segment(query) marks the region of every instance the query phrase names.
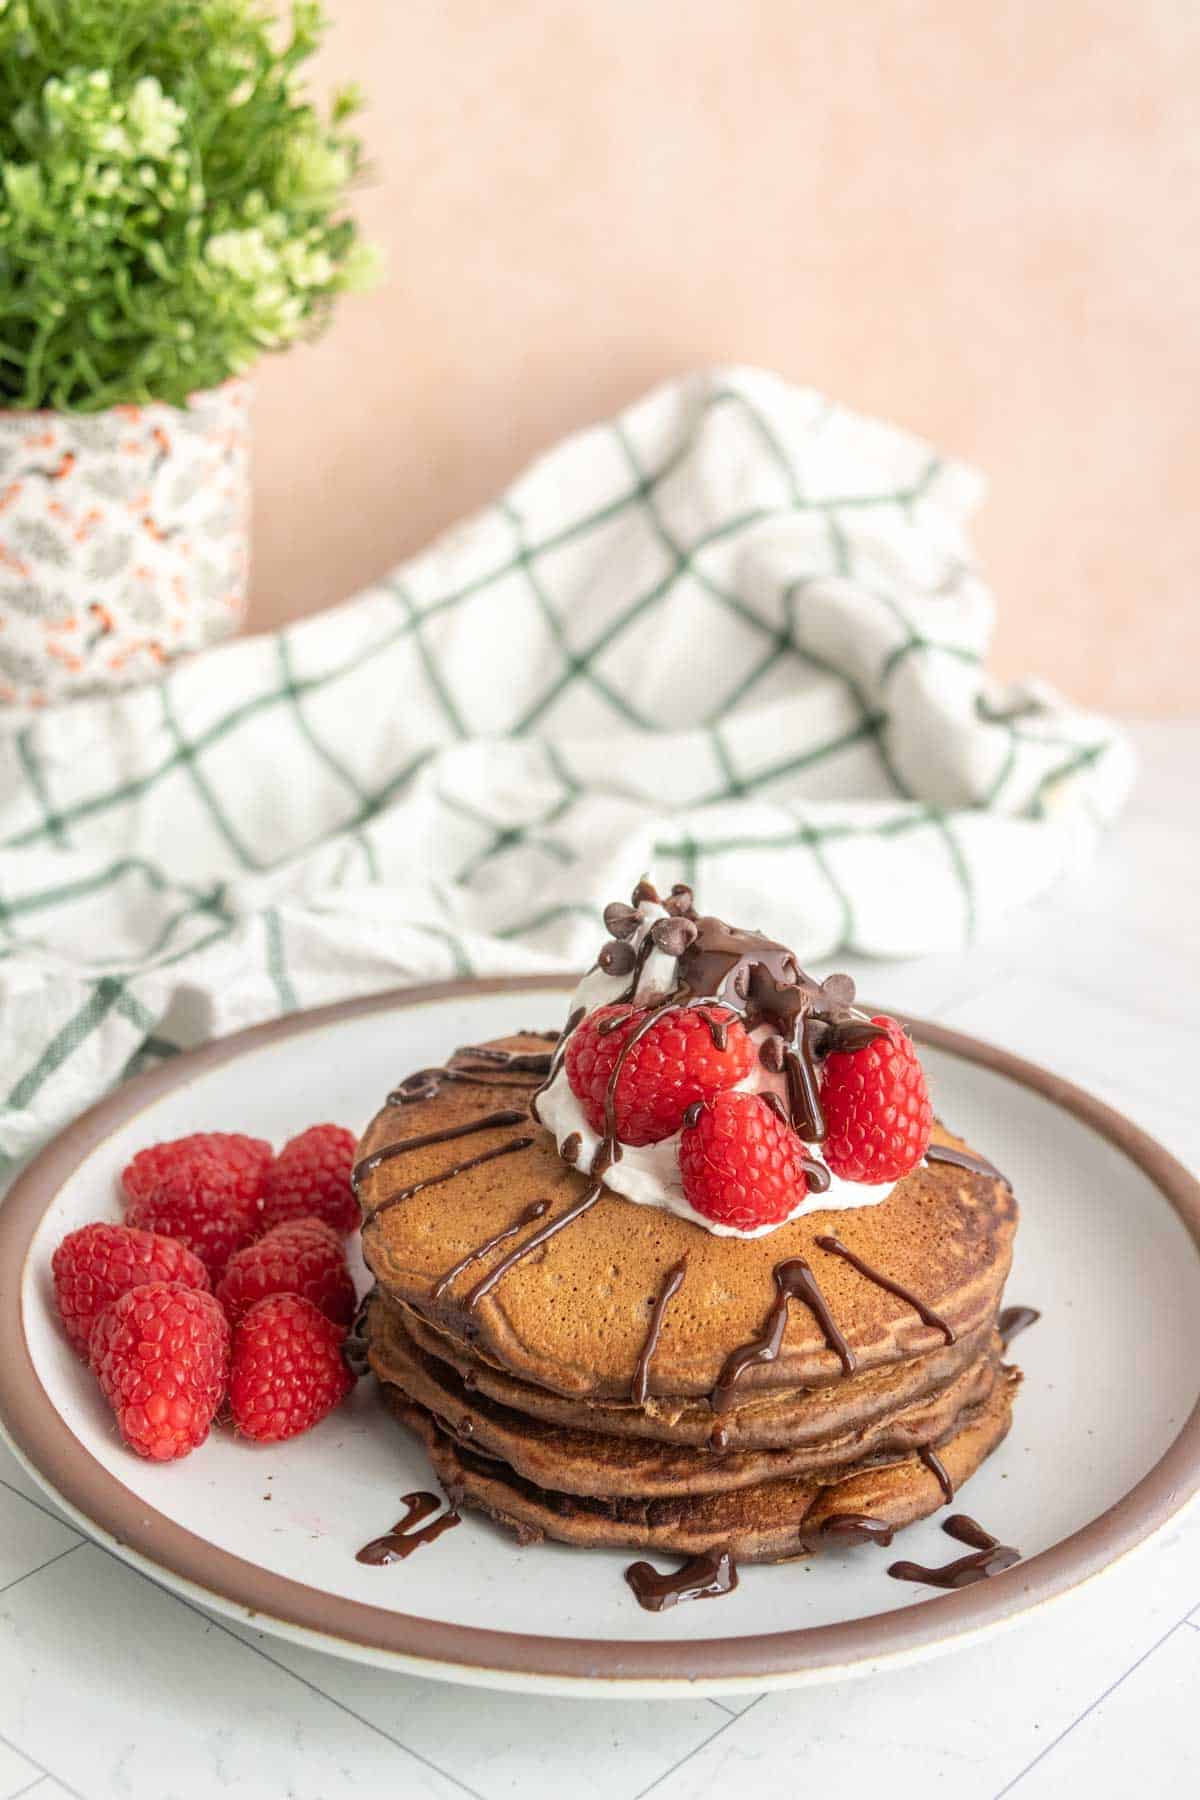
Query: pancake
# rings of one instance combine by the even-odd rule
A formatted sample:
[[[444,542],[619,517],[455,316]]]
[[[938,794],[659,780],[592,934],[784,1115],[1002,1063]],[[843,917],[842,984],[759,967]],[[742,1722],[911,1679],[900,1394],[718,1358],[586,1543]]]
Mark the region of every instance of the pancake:
[[[689,1495],[729,1491],[787,1477],[819,1474],[828,1479],[871,1457],[902,1455],[920,1446],[937,1444],[952,1431],[959,1417],[987,1401],[997,1378],[1001,1345],[997,1337],[983,1354],[933,1396],[897,1410],[866,1427],[794,1448],[723,1453],[565,1427],[528,1416],[480,1395],[448,1364],[422,1351],[405,1330],[399,1310],[377,1300],[369,1327],[370,1361],[378,1376],[435,1415],[442,1430],[477,1453],[500,1459],[519,1477],[541,1488],[599,1498]]]
[[[929,1353],[813,1389],[759,1391],[721,1413],[719,1421],[729,1449],[775,1449],[822,1441],[834,1432],[868,1425],[888,1413],[937,1392],[982,1356],[994,1334],[990,1322],[977,1332]],[[377,1329],[384,1331],[389,1310],[398,1312],[404,1333],[429,1355],[449,1364],[479,1393],[525,1415],[565,1426],[601,1431],[618,1437],[708,1448],[716,1420],[708,1398],[651,1397],[644,1403],[574,1399],[520,1381],[489,1363],[472,1348],[429,1325],[420,1315],[381,1295]]]
[[[527,1113],[535,1082],[511,1073],[501,1082],[494,1064],[461,1054],[450,1065],[456,1075],[398,1106],[386,1106],[367,1129],[359,1153],[368,1160],[403,1137],[413,1146],[365,1171],[360,1184],[365,1259],[385,1291],[520,1380],[565,1396],[627,1400],[655,1301],[669,1270],[686,1256],[686,1280],[666,1314],[648,1379],[650,1394],[685,1398],[711,1395],[730,1353],[758,1337],[775,1295],[773,1270],[787,1259],[807,1260],[860,1373],[926,1354],[945,1343],[944,1333],[902,1300],[817,1243],[832,1231],[868,1265],[914,1293],[961,1339],[991,1326],[1009,1269],[1017,1206],[1003,1179],[942,1163],[921,1165],[897,1184],[884,1205],[807,1214],[758,1239],[717,1236],[660,1208],[635,1205],[601,1187],[598,1198],[514,1267],[472,1307],[466,1300],[479,1278],[511,1252],[580,1208],[594,1184],[560,1159],[554,1139]],[[777,1359],[745,1369],[737,1399],[756,1392],[839,1383],[846,1371],[809,1306],[794,1302]],[[544,1200],[545,1214],[439,1292],[438,1283],[454,1266]],[[486,1049],[544,1053],[546,1040],[526,1034],[497,1040]],[[938,1126],[934,1141],[962,1150],[970,1148]]]
[[[688,1556],[716,1550],[727,1550],[740,1562],[778,1561],[810,1556],[828,1548],[846,1548],[847,1538],[829,1523],[847,1515],[863,1516],[895,1531],[938,1510],[946,1501],[938,1478],[913,1454],[824,1481],[820,1477],[780,1479],[716,1494],[668,1498],[603,1500],[552,1492],[524,1479],[508,1467],[454,1441],[440,1428],[433,1414],[393,1386],[384,1389],[394,1416],[424,1442],[436,1472],[452,1503],[480,1509],[527,1543],[546,1538],[578,1546],[620,1548]],[[984,1404],[961,1414],[952,1432],[937,1446],[937,1454],[956,1491],[1005,1437],[1011,1422],[1011,1401],[1020,1375],[1007,1367]]]

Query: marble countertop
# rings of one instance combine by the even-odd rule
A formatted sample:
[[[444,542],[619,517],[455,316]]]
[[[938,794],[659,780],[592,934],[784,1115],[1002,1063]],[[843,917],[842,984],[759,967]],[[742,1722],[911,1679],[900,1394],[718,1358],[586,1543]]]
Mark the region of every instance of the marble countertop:
[[[735,1701],[597,1702],[512,1697],[423,1682],[337,1660],[216,1619],[158,1587],[64,1524],[6,1452],[0,1449],[0,1797],[179,1800],[218,1794],[324,1800],[375,1794],[423,1800],[550,1800],[691,1800],[752,1785],[755,1800],[791,1800],[800,1787],[846,1797],[886,1788],[891,1800],[1038,1798],[1062,1790],[1121,1800],[1148,1782],[1182,1793],[1200,1788],[1200,1507],[1191,1509],[1131,1558],[1007,1633],[942,1659],[844,1684]],[[1200,1117],[1193,1076],[1200,975],[1200,722],[1137,726],[1143,776],[1128,812],[1091,867],[969,951],[903,964],[853,967],[868,994],[993,1040],[1053,1067],[1127,1112],[1194,1169],[1200,1169]]]

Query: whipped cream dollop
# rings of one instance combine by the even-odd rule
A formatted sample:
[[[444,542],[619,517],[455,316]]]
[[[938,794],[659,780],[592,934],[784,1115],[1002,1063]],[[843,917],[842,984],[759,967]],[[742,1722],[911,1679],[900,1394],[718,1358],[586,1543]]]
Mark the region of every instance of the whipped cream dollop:
[[[829,1189],[817,1193],[811,1189],[786,1219],[746,1231],[705,1218],[689,1204],[682,1187],[678,1160],[679,1133],[650,1145],[620,1144],[620,1155],[603,1170],[604,1185],[637,1205],[660,1207],[716,1235],[754,1238],[766,1235],[791,1219],[813,1213],[878,1205],[890,1195],[897,1183],[868,1184],[846,1181],[829,1171]],[[680,959],[659,947],[650,935],[656,923],[672,915],[656,900],[642,899],[636,905],[637,923],[625,940],[636,955],[636,983],[631,987],[631,974],[608,974],[598,964],[583,977],[571,996],[568,1019],[623,1000],[642,1006],[664,998],[680,986]],[[569,1138],[578,1137],[580,1148],[570,1159],[583,1173],[589,1171],[601,1150],[603,1139],[590,1127],[568,1082],[564,1059],[559,1056],[553,1076],[537,1097],[537,1116],[555,1138],[560,1154]],[[735,1091],[776,1094],[787,1105],[787,1077],[766,1067],[757,1054],[751,1072],[735,1086]],[[770,1024],[759,1024],[750,1031],[751,1041],[759,1046],[773,1033]],[[848,1007],[853,1018],[866,1022],[870,1015]],[[819,1161],[819,1145],[807,1145],[807,1153]]]

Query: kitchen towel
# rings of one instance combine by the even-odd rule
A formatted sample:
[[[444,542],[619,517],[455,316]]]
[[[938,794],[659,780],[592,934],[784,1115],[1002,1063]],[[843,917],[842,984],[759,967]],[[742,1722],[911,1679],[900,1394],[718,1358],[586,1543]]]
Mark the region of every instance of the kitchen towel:
[[[585,966],[601,941],[601,909],[642,875],[694,884],[701,906],[784,939],[808,960],[848,951],[892,957],[963,945],[1079,861],[1123,802],[1132,772],[1122,733],[1035,682],[1002,688],[983,671],[995,611],[965,533],[982,481],[920,440],[759,370],[726,367],[665,384],[613,421],[581,431],[542,457],[495,503],[351,601],[271,636],[246,639],[171,668],[159,683],[0,719],[0,1155],[11,1163],[121,1078],[158,1058],[269,1016],[422,978]]]

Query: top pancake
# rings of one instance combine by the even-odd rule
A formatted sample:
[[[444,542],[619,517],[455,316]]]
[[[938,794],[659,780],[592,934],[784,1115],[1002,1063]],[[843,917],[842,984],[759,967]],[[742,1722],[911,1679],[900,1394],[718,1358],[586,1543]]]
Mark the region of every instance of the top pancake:
[[[473,1285],[507,1254],[584,1199],[593,1183],[560,1159],[553,1137],[530,1119],[414,1147],[365,1174],[360,1184],[365,1259],[386,1291],[515,1376],[565,1395],[627,1398],[654,1304],[668,1270],[686,1255],[686,1278],[667,1310],[650,1371],[650,1393],[674,1396],[709,1395],[731,1351],[759,1336],[776,1292],[772,1272],[786,1258],[807,1260],[861,1371],[927,1353],[945,1340],[908,1305],[817,1244],[818,1236],[833,1234],[872,1267],[918,1295],[962,1337],[978,1331],[994,1317],[1008,1271],[1017,1207],[1004,1181],[943,1164],[921,1166],[876,1207],[810,1213],[758,1239],[720,1237],[659,1208],[640,1206],[604,1189],[595,1205],[513,1268],[469,1313],[463,1304]],[[358,1150],[361,1158],[403,1138],[454,1132],[501,1108],[526,1111],[536,1082],[493,1066],[476,1065],[481,1086],[457,1080],[402,1106],[386,1106],[369,1125]],[[808,1306],[792,1302],[779,1359],[746,1370],[735,1391],[834,1383],[844,1372]],[[431,1291],[447,1271],[539,1199],[549,1203],[543,1216],[465,1271],[436,1299]],[[448,1170],[522,1135],[529,1145],[440,1180]],[[544,1052],[546,1039],[522,1034],[493,1041],[494,1048]],[[468,1074],[472,1060],[460,1053],[451,1066]],[[967,1147],[935,1126],[935,1141]]]

